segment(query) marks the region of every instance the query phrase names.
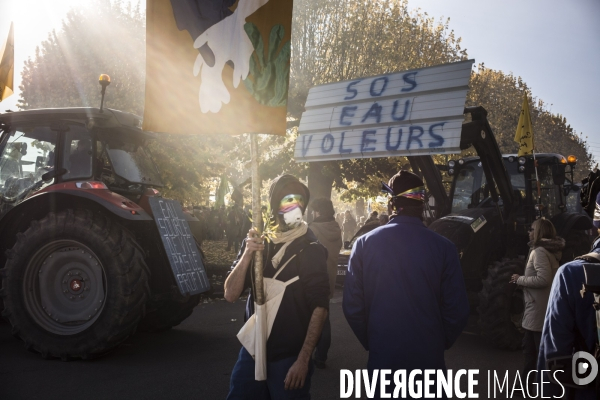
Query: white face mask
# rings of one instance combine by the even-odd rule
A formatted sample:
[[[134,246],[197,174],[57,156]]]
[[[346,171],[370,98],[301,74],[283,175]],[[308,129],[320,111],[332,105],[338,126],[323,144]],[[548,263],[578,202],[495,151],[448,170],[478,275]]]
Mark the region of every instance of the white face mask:
[[[283,219],[287,228],[292,229],[297,227],[301,224],[302,220],[302,211],[300,208],[296,208],[284,214],[283,215]]]

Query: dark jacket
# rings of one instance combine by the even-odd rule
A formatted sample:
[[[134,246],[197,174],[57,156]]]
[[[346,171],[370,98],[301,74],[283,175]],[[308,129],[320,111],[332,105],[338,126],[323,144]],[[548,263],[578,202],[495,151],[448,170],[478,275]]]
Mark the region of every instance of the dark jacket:
[[[369,352],[368,369],[422,369],[445,369],[444,351],[452,346],[467,322],[469,311],[466,289],[456,248],[449,240],[426,228],[418,218],[397,215],[387,224],[379,227],[357,239],[353,247],[345,280],[343,307],[345,316],[358,339]]]
[[[313,233],[309,229],[305,235],[293,241],[286,250],[280,263],[282,267],[294,254],[298,254],[276,278],[285,282],[299,275],[299,280],[289,285],[286,289],[269,338],[267,342],[267,360],[271,362],[298,355],[303,345],[313,311],[317,307],[329,308],[329,282],[326,265],[327,251],[317,240]],[[272,264],[271,260],[281,245],[275,245],[271,242],[266,245],[263,255],[264,267],[264,277],[272,278],[276,272]],[[253,265],[249,266],[246,278],[245,288],[251,288],[246,305],[245,322],[254,312],[254,302],[252,286],[253,278]],[[239,261],[245,249],[245,239],[233,265],[232,270]]]
[[[592,353],[594,348],[597,336],[595,311],[593,307],[594,299],[593,293],[587,291],[583,297],[581,291],[585,276],[583,268],[584,261],[576,260],[565,264],[558,270],[552,284],[542,334],[538,362],[538,370],[546,369],[547,361],[559,357],[569,357],[577,351],[583,350]],[[544,396],[557,396],[562,394],[562,389],[557,385],[544,383]],[[596,399],[595,390],[577,390],[574,398],[579,400]],[[585,341],[586,349],[582,349],[578,344],[577,333],[578,331]],[[596,239],[593,248],[593,252],[600,253],[600,240]],[[549,378],[546,376],[543,381],[548,382]],[[567,396],[570,389],[567,388]]]

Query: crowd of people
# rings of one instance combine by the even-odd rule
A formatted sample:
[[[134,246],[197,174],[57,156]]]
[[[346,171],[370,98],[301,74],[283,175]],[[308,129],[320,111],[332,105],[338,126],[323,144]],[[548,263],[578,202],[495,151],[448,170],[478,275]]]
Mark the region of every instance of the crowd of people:
[[[311,198],[307,187],[291,175],[282,175],[271,184],[269,203],[278,227],[276,234],[266,242],[251,228],[225,282],[225,299],[233,303],[247,289],[251,290],[246,303],[245,324],[238,336],[242,346],[231,377],[228,399],[309,399],[311,378],[316,367],[324,369],[331,340],[331,325],[329,321],[329,301],[334,291],[337,255],[342,246],[342,239],[350,240],[359,228],[350,211],[345,212],[343,221],[337,220],[330,200],[322,198],[311,202],[313,221],[308,225],[302,218]],[[409,369],[424,367],[445,369],[443,354],[454,342],[466,324],[469,308],[457,251],[453,243],[423,226],[422,217],[425,196],[423,183],[416,175],[403,171],[389,181],[393,189],[388,207],[392,213],[390,219],[372,212],[361,228],[374,223],[379,227],[358,238],[353,248],[344,290],[343,309],[347,320],[359,340],[369,352],[368,369],[372,372],[376,368]],[[255,307],[264,307],[255,303],[254,271],[250,267],[255,251],[262,251],[266,309],[275,317],[267,328],[267,344],[263,354],[257,354],[256,337],[248,333],[256,322]],[[425,351],[419,345],[425,338],[430,344]],[[411,329],[406,329],[405,320],[412,320]]]
[[[366,226],[370,227],[384,225],[389,221],[389,215],[384,213],[380,214],[376,211],[372,211],[365,220],[365,216],[359,216],[358,222],[350,210],[346,210],[345,213],[339,213],[335,215],[335,220],[338,224],[342,232],[343,241],[351,241],[358,233],[370,230],[362,228]]]
[[[389,180],[388,215],[372,212],[366,220],[362,217],[358,223],[350,211],[336,214],[330,199],[320,198],[310,203],[311,221],[309,225],[302,219],[310,201],[309,189],[292,175],[283,175],[272,182],[269,200],[278,231],[266,241],[250,228],[225,283],[225,299],[233,303],[249,288],[245,317],[246,323],[238,335],[242,346],[231,377],[228,399],[309,399],[311,378],[315,368],[325,368],[331,341],[331,324],[329,320],[329,302],[334,293],[338,254],[343,242],[357,236],[350,256],[343,294],[343,312],[353,332],[369,354],[367,370],[446,370],[444,352],[452,346],[466,325],[470,310],[458,252],[454,243],[424,226],[423,218],[425,195],[424,183],[418,176],[403,170]],[[567,368],[575,351],[598,352],[596,323],[593,294],[580,290],[585,278],[582,266],[587,262],[600,262],[600,239],[595,241],[592,252],[560,267],[561,254],[566,242],[558,236],[552,222],[542,217],[531,224],[529,231],[529,253],[523,275],[513,274],[507,284],[519,285],[524,295],[524,311],[522,320],[524,364],[522,378],[531,385],[545,383],[544,391],[558,395],[566,386],[571,399],[596,399],[597,391],[591,386],[561,385],[544,376],[526,380],[532,371]],[[263,251],[266,308],[271,315],[264,354],[258,354],[254,336],[248,334],[255,321],[255,279],[252,261],[255,251]],[[540,389],[529,388],[523,392],[523,397],[537,397]],[[600,230],[600,211],[594,225]],[[264,361],[264,372],[256,368]]]

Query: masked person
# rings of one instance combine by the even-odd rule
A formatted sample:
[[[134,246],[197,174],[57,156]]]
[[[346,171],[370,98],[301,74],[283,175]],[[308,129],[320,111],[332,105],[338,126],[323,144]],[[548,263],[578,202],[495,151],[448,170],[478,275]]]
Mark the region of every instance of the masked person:
[[[327,252],[302,219],[310,195],[307,187],[290,175],[282,175],[274,180],[269,191],[270,205],[277,228],[275,235],[264,245],[262,239],[255,237],[255,231],[251,230],[243,243],[237,258],[225,283],[225,299],[231,302],[236,301],[245,289],[250,288],[244,320],[249,321],[254,313],[254,275],[252,265],[255,251],[263,251],[264,278],[277,280],[285,288],[266,344],[267,376],[265,381],[255,381],[255,361],[246,348],[242,347],[232,373],[229,393],[227,399],[310,399],[310,380],[314,369],[311,356],[320,337],[323,325],[328,312],[330,287],[327,271]],[[267,301],[270,295],[266,289]]]
[[[360,342],[369,353],[367,368],[372,375],[375,369],[406,370],[407,377],[412,370],[435,369],[445,371],[444,351],[451,347],[467,323],[469,308],[466,290],[456,247],[447,239],[425,227],[422,221],[425,197],[425,188],[422,180],[411,172],[401,171],[384,186],[390,195],[389,206],[393,212],[388,223],[373,230],[357,239],[351,253],[344,287],[343,310],[347,321]],[[379,396],[381,392],[378,388],[375,395]]]

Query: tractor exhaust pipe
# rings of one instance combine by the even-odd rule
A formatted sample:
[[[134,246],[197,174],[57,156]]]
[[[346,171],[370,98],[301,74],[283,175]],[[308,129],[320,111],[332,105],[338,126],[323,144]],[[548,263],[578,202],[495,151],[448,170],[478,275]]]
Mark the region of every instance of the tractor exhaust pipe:
[[[103,105],[106,87],[110,84],[110,78],[109,76],[105,74],[101,74],[99,78],[99,83],[102,87],[101,92],[101,98],[100,113],[103,113]]]

